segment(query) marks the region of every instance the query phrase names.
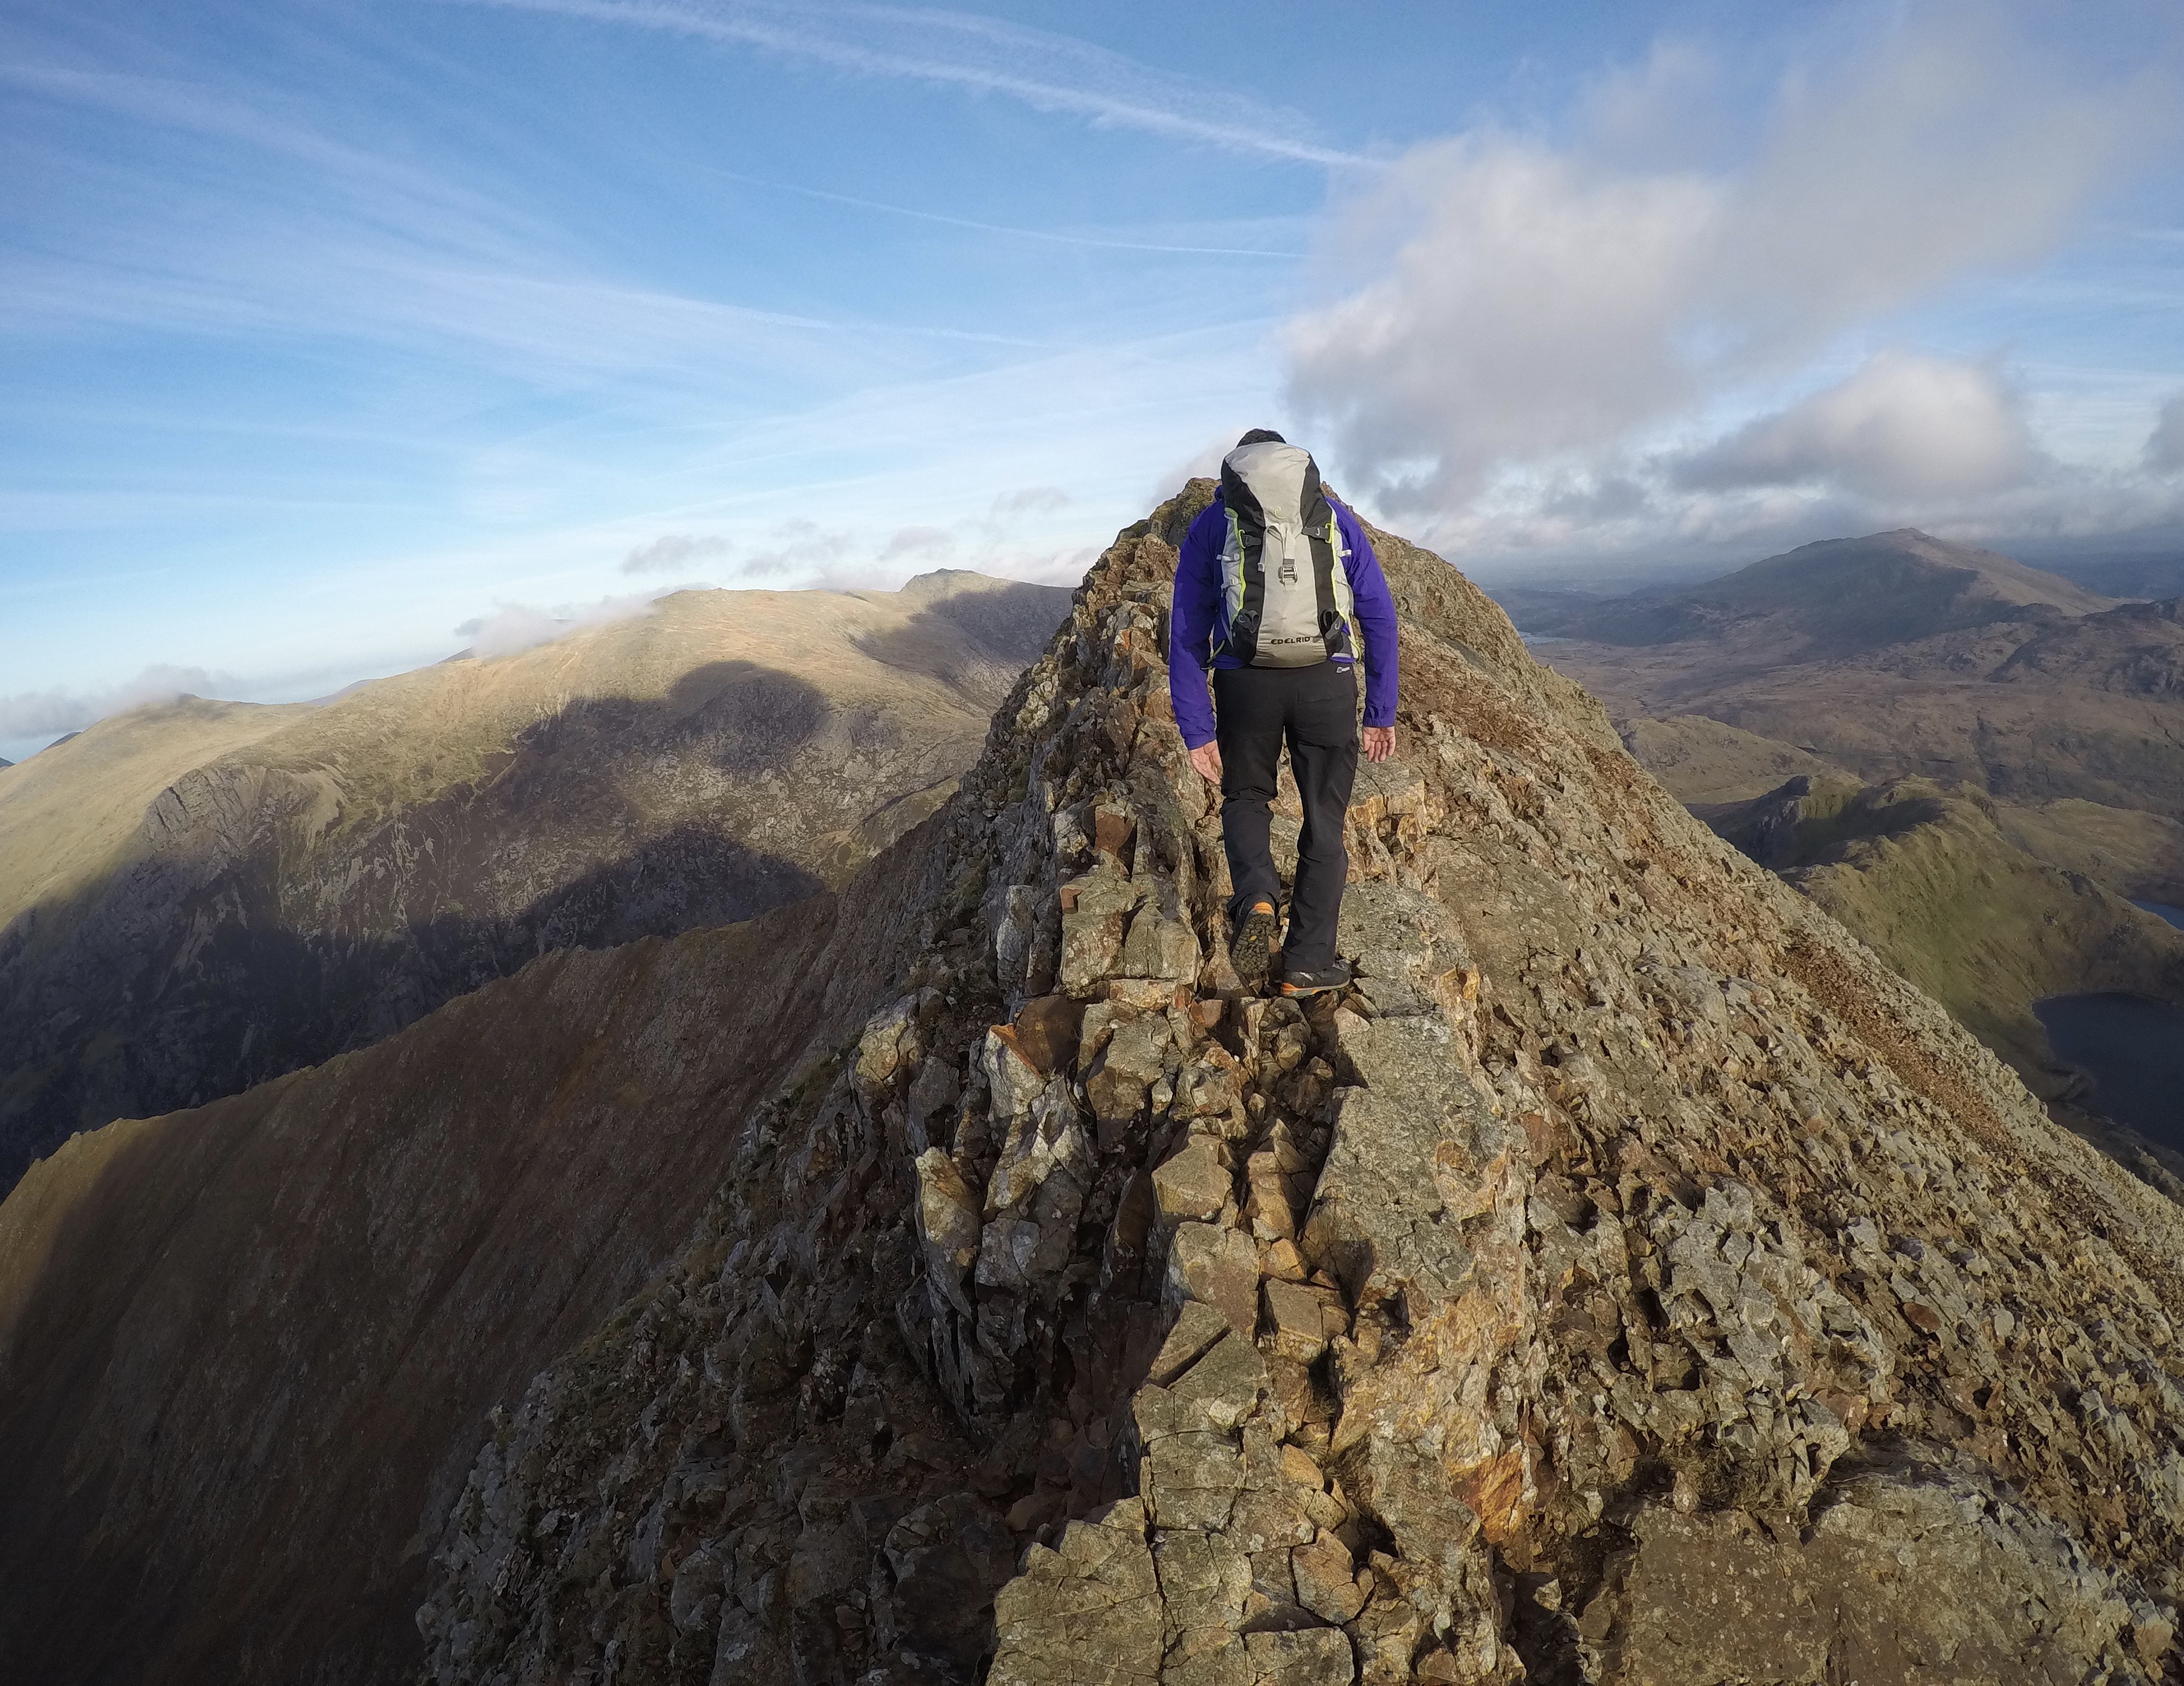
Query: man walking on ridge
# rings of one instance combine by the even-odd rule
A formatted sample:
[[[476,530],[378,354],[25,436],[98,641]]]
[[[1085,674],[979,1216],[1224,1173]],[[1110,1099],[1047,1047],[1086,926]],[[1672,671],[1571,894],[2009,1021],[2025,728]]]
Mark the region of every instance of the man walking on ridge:
[[[1269,430],[1252,429],[1224,459],[1216,500],[1192,522],[1180,550],[1172,604],[1169,665],[1173,709],[1195,770],[1222,786],[1223,841],[1232,881],[1232,953],[1240,977],[1255,985],[1267,975],[1280,887],[1270,847],[1270,813],[1280,752],[1285,743],[1304,810],[1284,956],[1282,993],[1291,997],[1345,987],[1351,975],[1334,949],[1347,863],[1342,835],[1360,747],[1355,665],[1362,655],[1367,673],[1362,751],[1374,762],[1392,753],[1397,689],[1397,618],[1384,577],[1357,516],[1325,494],[1311,455]]]

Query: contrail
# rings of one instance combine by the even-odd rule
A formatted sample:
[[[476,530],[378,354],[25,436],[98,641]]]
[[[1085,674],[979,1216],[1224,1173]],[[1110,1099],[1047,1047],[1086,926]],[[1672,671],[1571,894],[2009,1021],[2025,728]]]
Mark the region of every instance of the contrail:
[[[926,81],[1011,96],[1040,109],[1072,113],[1104,123],[1284,159],[1330,167],[1379,167],[1377,160],[1235,122],[1212,121],[1128,95],[1045,81],[1025,75],[954,59],[883,51],[843,41],[760,14],[747,6],[718,11],[666,0],[454,0],[461,3],[549,13],[756,46],[874,75]],[[961,33],[993,33],[964,28],[964,20],[911,13],[872,11],[870,14],[913,25],[950,24]],[[1070,41],[1078,50],[1127,66],[1132,61]],[[1065,40],[1020,31],[1009,33],[1030,39]]]

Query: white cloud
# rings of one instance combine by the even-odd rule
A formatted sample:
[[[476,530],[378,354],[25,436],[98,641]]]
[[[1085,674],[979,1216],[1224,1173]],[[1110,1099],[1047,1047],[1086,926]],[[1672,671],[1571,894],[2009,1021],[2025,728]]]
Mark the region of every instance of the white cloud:
[[[235,688],[235,679],[202,668],[159,665],[146,667],[135,678],[114,687],[92,692],[52,689],[0,696],[0,741],[48,738],[83,729],[103,717],[148,704],[171,702],[185,694],[199,695]]]
[[[902,528],[894,533],[880,551],[879,559],[883,564],[905,557],[932,559],[946,554],[955,548],[956,538],[948,529],[930,526],[914,526]]]
[[[1953,498],[1998,491],[2025,481],[2042,461],[2018,400],[1991,366],[1899,353],[1875,355],[1846,380],[1771,416],[1763,416],[1674,464],[1671,477],[1681,487],[1702,489],[1829,483],[1877,499]]]
[[[1292,404],[1332,434],[1322,453],[1346,483],[1393,515],[1422,516],[1449,534],[1512,528],[1556,477],[1613,477],[1673,430],[1690,437],[1738,397],[1788,379],[1842,339],[1968,276],[2040,259],[2172,120],[2161,99],[2173,81],[2164,54],[2142,55],[2138,69],[2098,75],[2036,50],[2009,25],[2022,7],[1915,6],[1843,69],[1797,68],[1773,94],[1763,137],[1741,164],[1675,162],[1679,112],[1700,104],[1703,55],[1671,53],[1600,92],[1587,135],[1568,146],[1490,129],[1417,147],[1351,205],[1329,238],[1351,266],[1346,292],[1291,319],[1284,332]],[[2032,460],[2023,423],[1992,372],[1927,358],[1880,359],[1828,395],[1686,455],[1732,480],[1818,475],[1873,493],[1958,492],[2009,483]]]
[[[2143,460],[2146,466],[2154,472],[2165,475],[2184,472],[2184,393],[2180,393],[2169,398],[2159,411],[2155,426],[2144,447]]]
[[[1022,488],[997,495],[992,503],[992,515],[998,520],[1024,515],[1050,514],[1069,505],[1072,500],[1066,491],[1050,485],[1039,485]]]
[[[806,517],[794,517],[780,523],[772,530],[772,548],[749,555],[739,565],[738,572],[746,577],[790,577],[805,574],[811,581],[829,578],[855,546],[855,537],[849,532],[823,528]]]
[[[489,661],[522,652],[588,628],[649,614],[660,595],[655,592],[604,598],[587,605],[563,606],[550,611],[515,603],[499,603],[491,614],[467,621],[454,628],[455,634],[469,639],[469,654],[481,661]]]
[[[666,534],[631,550],[620,565],[623,573],[671,571],[697,561],[726,556],[733,548],[727,539],[716,535]]]

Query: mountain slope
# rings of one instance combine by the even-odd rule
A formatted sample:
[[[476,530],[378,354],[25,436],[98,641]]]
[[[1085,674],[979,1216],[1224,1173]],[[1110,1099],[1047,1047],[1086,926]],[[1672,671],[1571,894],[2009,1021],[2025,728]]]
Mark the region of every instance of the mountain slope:
[[[377,1045],[183,1114],[115,1124],[73,1140],[31,1170],[0,1209],[0,1649],[13,1678],[47,1682],[391,1681],[414,1671],[425,1549],[460,1488],[483,1415],[640,1286],[687,1232],[736,1148],[731,1129],[816,1050],[853,1033],[881,979],[861,956],[888,952],[887,918],[915,890],[877,868],[858,879],[853,919],[827,895],[738,926],[596,952],[553,952]]]
[[[1716,830],[1762,864],[1774,869],[1875,949],[2031,1081],[2053,1063],[2031,1003],[2050,994],[2119,990],[2184,1005],[2184,935],[2110,892],[2028,856],[2004,835],[1992,802],[1911,779],[1875,787],[1797,779],[1763,797],[1708,816]]]
[[[1201,482],[1108,551],[945,816],[922,957],[904,969],[855,1048],[745,1125],[734,1170],[678,1264],[538,1382],[482,1452],[425,1610],[434,1682],[961,1679],[1011,1683],[1911,1678],[1914,1655],[1966,1678],[2157,1678],[2173,1640],[2184,1497],[2173,1320],[2184,1313],[2184,1215],[2059,1130],[1992,1057],[1816,908],[1702,830],[1620,753],[1591,704],[1555,684],[1452,569],[1391,540],[1384,555],[1405,617],[1404,758],[1362,779],[1343,941],[1362,981],[1309,1013],[1238,996],[1219,952],[1217,816],[1165,717],[1160,608],[1183,526],[1211,492]],[[1733,1592],[1748,1620],[1694,1623],[1692,1604]],[[944,940],[977,908],[978,942]]]
[[[1694,808],[1751,800],[1773,790],[1791,778],[1841,776],[1841,770],[1806,751],[1697,715],[1681,715],[1659,720],[1640,716],[1617,722],[1618,734],[1629,751],[1680,801]]]
[[[190,701],[109,720],[0,775],[0,1187],[73,1130],[202,1102],[375,1040],[549,948],[593,946],[733,921],[833,885],[937,804],[978,751],[989,713],[1064,610],[1065,591],[951,573],[926,576],[899,593],[683,592],[651,613],[494,662],[458,659],[359,688],[322,706],[270,708]]]

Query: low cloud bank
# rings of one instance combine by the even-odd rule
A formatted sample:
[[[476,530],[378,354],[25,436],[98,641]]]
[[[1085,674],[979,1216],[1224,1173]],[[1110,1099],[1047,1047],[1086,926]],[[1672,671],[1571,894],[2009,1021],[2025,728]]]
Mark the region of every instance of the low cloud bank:
[[[1671,481],[1682,488],[1710,490],[1833,483],[1873,499],[1962,497],[1996,492],[2022,483],[2042,461],[2017,399],[1992,367],[1892,352],[1870,360],[1848,379],[1744,427],[1671,464]]]
[[[469,653],[480,661],[488,661],[521,653],[588,628],[649,614],[662,593],[654,592],[604,598],[588,605],[563,606],[549,611],[515,603],[499,603],[492,613],[462,622],[453,631],[468,640]]]
[[[236,688],[237,680],[200,667],[151,665],[124,684],[98,691],[71,691],[58,689],[0,695],[0,743],[56,737],[83,729],[103,717],[148,704],[170,702],[183,695],[204,695]]]
[[[2156,13],[2096,5],[2147,49],[2091,64],[2037,34],[2054,16],[2028,5],[1923,4],[1908,7],[1858,52],[1830,64],[1793,64],[1768,100],[1757,135],[1732,147],[1702,126],[1733,92],[1702,54],[1674,48],[1596,90],[1572,142],[1562,145],[1490,128],[1417,147],[1349,204],[1332,229],[1328,260],[1347,281],[1283,329],[1290,405],[1319,431],[1322,455],[1348,490],[1444,542],[1492,548],[1638,544],[1791,526],[1808,517],[1948,512],[2007,496],[2015,516],[2053,527],[2179,512],[2167,492],[2116,478],[2184,469],[2184,405],[2164,410],[2141,462],[2066,470],[2035,438],[2022,399],[1995,363],[1909,344],[1856,359],[1858,341],[1903,338],[1885,325],[1964,280],[2043,260],[2175,131],[2178,27]]]
[[[716,535],[668,534],[632,549],[620,565],[623,573],[674,571],[694,562],[726,558],[733,550],[728,539]]]

